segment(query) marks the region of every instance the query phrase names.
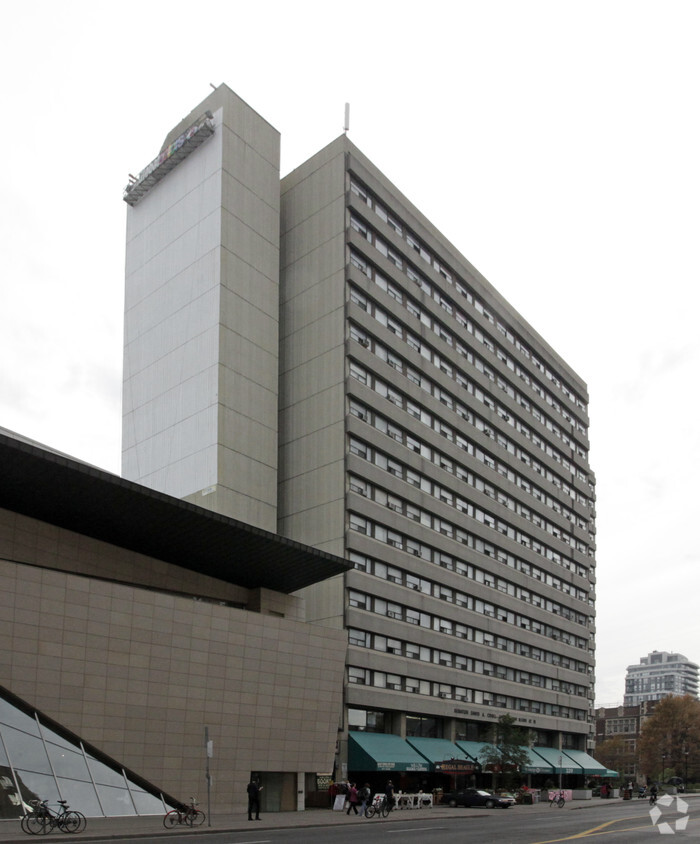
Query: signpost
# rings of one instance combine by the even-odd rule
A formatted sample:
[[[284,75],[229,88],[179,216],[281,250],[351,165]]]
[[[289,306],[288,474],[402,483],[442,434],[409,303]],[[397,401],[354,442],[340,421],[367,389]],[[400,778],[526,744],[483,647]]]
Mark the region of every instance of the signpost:
[[[208,726],[205,727],[206,767],[207,795],[207,822],[208,826],[211,826],[211,786],[210,765],[209,761],[213,756],[213,741],[209,741],[209,733]]]

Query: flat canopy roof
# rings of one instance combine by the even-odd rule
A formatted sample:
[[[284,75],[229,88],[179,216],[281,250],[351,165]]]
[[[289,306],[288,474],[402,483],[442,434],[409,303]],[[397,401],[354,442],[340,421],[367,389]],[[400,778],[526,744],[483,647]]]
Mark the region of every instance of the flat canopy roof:
[[[169,496],[70,458],[0,432],[0,507],[142,554],[247,588],[266,588],[285,593],[290,593],[353,568],[349,561]]]

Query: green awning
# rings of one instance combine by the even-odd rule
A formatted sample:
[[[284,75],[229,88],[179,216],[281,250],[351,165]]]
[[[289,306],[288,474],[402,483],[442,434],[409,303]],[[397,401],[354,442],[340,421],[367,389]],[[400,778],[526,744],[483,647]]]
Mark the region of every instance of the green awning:
[[[474,741],[458,740],[456,743],[460,749],[464,751],[470,758],[482,764],[482,760],[479,754],[482,748],[488,744],[486,742]]]
[[[585,775],[591,775],[610,776],[607,772],[607,768],[585,752],[576,750],[567,750],[562,753],[569,757],[582,768]]]
[[[413,737],[408,737],[406,741],[431,763],[431,769],[436,772],[455,773],[469,773],[474,771],[475,767],[473,759],[457,745],[445,739]]]
[[[528,763],[520,768],[522,773],[539,774],[550,774],[554,773],[553,766],[547,762],[530,748],[528,747],[521,747],[528,753]]]
[[[415,749],[399,736],[391,734],[372,733],[352,731],[349,733],[348,750],[348,763],[350,771],[406,771],[427,772],[431,769],[429,763]]]
[[[528,753],[528,763],[521,767],[521,772],[534,774],[538,773],[553,774],[553,767],[535,753],[528,747],[523,746],[522,749]],[[481,750],[489,743],[470,741],[460,741],[456,742],[458,746],[464,750],[469,756],[484,766],[484,761],[480,754]]]
[[[554,748],[542,747],[532,747],[532,751],[538,756],[542,757],[546,763],[552,767],[555,774],[583,774],[583,768],[563,752]]]

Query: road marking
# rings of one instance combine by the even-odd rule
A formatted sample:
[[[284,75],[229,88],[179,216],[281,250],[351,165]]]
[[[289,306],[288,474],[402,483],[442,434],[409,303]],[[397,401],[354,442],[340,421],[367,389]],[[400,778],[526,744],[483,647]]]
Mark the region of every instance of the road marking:
[[[549,839],[545,841],[535,842],[533,844],[556,844],[559,842],[569,841],[597,835],[609,834],[613,830],[606,830],[606,828],[623,821],[636,820],[631,817],[629,818],[622,818],[604,823],[590,829],[561,838],[553,839]],[[615,832],[630,831],[637,829],[648,828],[647,823],[643,826],[637,826],[621,830]]]
[[[386,830],[386,834],[406,834],[410,832],[414,832],[433,831],[443,829],[447,829],[447,827],[436,827],[416,828],[412,828],[408,829],[398,830]]]

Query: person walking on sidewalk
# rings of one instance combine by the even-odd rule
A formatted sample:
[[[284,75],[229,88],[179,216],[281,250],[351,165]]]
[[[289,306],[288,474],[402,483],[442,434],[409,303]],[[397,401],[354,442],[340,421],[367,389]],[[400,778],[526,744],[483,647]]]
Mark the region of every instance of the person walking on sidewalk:
[[[359,814],[357,810],[358,796],[358,792],[355,783],[350,783],[347,797],[349,804],[346,815],[349,815],[351,810],[354,810],[355,815]]]
[[[359,816],[365,816],[367,807],[370,801],[371,797],[371,791],[369,783],[365,783],[365,784],[358,792],[358,799],[360,803],[360,807]]]

